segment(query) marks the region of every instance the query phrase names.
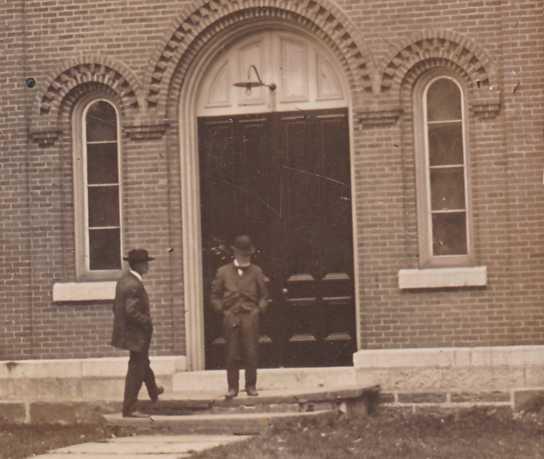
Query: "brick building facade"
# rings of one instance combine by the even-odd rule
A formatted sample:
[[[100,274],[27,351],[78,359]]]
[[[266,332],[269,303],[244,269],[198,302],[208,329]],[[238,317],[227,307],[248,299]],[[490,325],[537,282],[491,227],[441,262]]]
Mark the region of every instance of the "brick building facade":
[[[156,325],[153,352],[157,355],[186,355],[190,368],[204,368],[205,281],[202,272],[197,124],[200,81],[209,80],[209,69],[236,44],[264,32],[286,34],[330,61],[343,92],[336,106],[332,96],[308,100],[304,110],[347,109],[353,233],[354,349],[372,349],[544,345],[544,196],[542,192],[544,163],[544,4],[531,0],[364,0],[266,0],[124,1],[4,0],[0,2],[2,67],[1,172],[2,241],[0,339],[0,360],[102,357],[119,355],[110,347],[112,286],[119,271],[89,268],[89,192],[84,190],[86,167],[80,164],[93,143],[82,136],[81,121],[94,102],[102,101],[114,110],[119,137],[105,141],[117,147],[120,253],[137,246],[146,247],[157,259],[146,279]],[[442,82],[457,111],[446,134],[445,122],[433,122],[431,92],[435,82]],[[461,158],[454,168],[445,159],[436,166],[426,153],[437,144],[455,143],[448,151]],[[450,210],[450,217],[436,210],[434,192],[460,202],[436,208]],[[240,102],[235,115],[262,112]],[[281,80],[277,82],[278,105],[265,112],[281,112]],[[439,180],[449,166],[462,175]],[[443,242],[436,239],[441,223],[448,218]],[[323,74],[317,66],[308,65],[308,75]],[[438,93],[438,108],[446,105]],[[262,76],[267,84],[271,69]]]

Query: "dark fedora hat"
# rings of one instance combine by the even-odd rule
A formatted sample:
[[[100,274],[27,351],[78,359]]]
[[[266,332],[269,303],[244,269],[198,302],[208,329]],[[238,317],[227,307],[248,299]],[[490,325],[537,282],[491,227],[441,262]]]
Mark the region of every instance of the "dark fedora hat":
[[[255,252],[255,248],[252,242],[250,237],[244,234],[242,235],[235,236],[232,246],[231,246],[234,251],[246,256],[251,255]]]
[[[129,263],[133,263],[151,261],[155,259],[154,257],[150,257],[147,250],[143,249],[133,249],[128,252],[128,256],[123,258],[125,260],[129,261]]]

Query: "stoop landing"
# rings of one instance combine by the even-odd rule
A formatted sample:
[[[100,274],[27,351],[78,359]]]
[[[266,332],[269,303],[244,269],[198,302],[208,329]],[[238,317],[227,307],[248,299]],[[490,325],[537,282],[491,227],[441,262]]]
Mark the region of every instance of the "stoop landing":
[[[356,373],[354,367],[316,367],[314,368],[286,368],[258,369],[258,391],[274,392],[280,391],[302,391],[323,390],[358,386],[356,379]],[[172,391],[188,393],[195,392],[224,393],[226,389],[226,370],[206,370],[204,371],[176,372],[172,379]],[[244,388],[244,370],[240,371],[240,387]]]

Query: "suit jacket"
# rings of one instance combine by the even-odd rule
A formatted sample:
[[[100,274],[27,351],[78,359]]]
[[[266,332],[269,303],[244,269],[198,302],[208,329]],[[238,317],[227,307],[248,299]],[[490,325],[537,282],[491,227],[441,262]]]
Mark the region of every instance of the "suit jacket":
[[[153,329],[150,312],[149,299],[142,282],[129,272],[128,272],[117,282],[116,291],[113,307],[114,320],[111,344],[115,347],[132,351],[139,352],[146,351],[149,347]]]
[[[237,268],[232,262],[219,268],[212,284],[210,300],[213,308],[218,312],[224,312],[228,310],[236,313],[245,312],[257,309],[263,312],[267,309],[269,295],[265,277],[262,270],[259,266],[252,264],[245,268],[243,276],[239,276],[237,272]]]

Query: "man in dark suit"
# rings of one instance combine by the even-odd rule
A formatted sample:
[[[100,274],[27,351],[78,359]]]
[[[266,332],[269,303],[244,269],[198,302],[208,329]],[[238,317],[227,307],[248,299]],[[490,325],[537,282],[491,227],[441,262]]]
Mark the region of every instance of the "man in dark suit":
[[[144,415],[135,411],[139,391],[143,383],[145,383],[150,399],[155,402],[164,389],[156,384],[155,376],[150,366],[149,350],[153,329],[148,296],[143,283],[143,275],[149,271],[149,261],[153,260],[145,249],[132,249],[124,259],[128,261],[130,268],[117,283],[115,300],[113,306],[114,320],[111,344],[117,348],[129,350],[130,355],[124,390],[123,417],[140,417]]]
[[[246,235],[241,235],[236,237],[232,246],[235,258],[232,262],[219,268],[212,284],[211,301],[212,305],[216,311],[224,314],[223,325],[225,341],[227,378],[228,388],[226,398],[230,399],[236,396],[239,390],[239,361],[242,356],[245,364],[245,383],[246,393],[251,396],[257,396],[256,384],[258,359],[259,314],[265,311],[268,305],[268,291],[264,274],[260,267],[250,262],[255,250],[250,238]]]

